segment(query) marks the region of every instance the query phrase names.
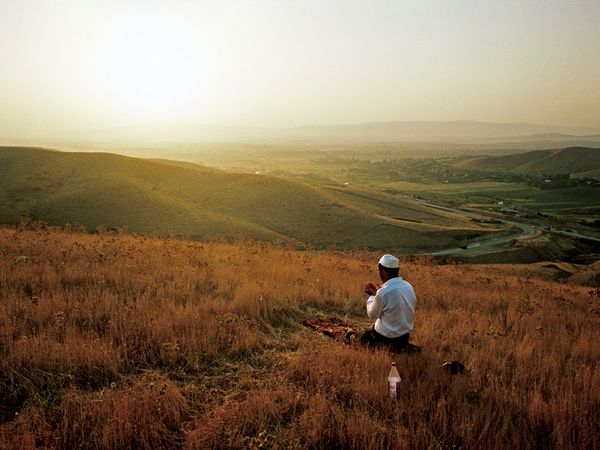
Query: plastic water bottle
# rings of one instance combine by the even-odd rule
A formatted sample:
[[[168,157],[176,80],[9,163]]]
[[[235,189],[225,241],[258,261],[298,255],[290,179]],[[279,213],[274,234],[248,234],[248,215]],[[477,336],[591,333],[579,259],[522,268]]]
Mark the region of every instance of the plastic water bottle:
[[[396,368],[395,362],[391,362],[391,369],[388,376],[388,383],[390,398],[393,400],[397,400],[399,397],[400,386],[401,378]]]

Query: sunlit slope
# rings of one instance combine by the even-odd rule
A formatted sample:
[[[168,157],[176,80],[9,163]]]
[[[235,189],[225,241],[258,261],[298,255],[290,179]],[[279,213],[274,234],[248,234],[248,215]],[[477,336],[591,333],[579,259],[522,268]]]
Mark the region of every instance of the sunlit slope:
[[[347,187],[343,188],[329,187],[330,192],[334,193],[339,202],[343,203],[349,207],[369,214],[379,220],[377,226],[369,232],[371,246],[383,248],[393,246],[394,229],[399,228],[403,229],[404,237],[416,248],[430,248],[434,246],[448,246],[458,243],[464,244],[463,240],[481,233],[498,231],[498,225],[492,226],[481,225],[473,222],[468,214],[442,210],[428,207],[407,198],[403,198],[380,191],[375,191],[358,187]],[[352,243],[361,237],[350,238],[346,243]]]
[[[412,251],[451,245],[466,235],[476,235],[482,231],[465,219],[422,208],[408,207],[387,197],[370,199],[366,194],[352,194],[266,176],[228,173],[195,165],[139,159],[104,153],[68,153],[26,148],[1,148],[0,156],[0,221],[12,224],[25,217],[60,225],[67,223],[80,223],[92,230],[99,225],[125,227],[133,232],[156,233],[188,233],[196,237],[243,234],[252,238],[267,240],[279,239],[326,245],[387,247]]]
[[[366,315],[363,283],[377,280],[376,264],[381,252],[302,252],[267,244],[195,242],[126,235],[97,235],[0,227],[0,343],[0,449],[241,449],[245,448],[300,449],[352,448],[372,450],[446,448],[498,450],[513,449],[599,449],[598,410],[600,403],[600,321],[597,288],[540,280],[540,266],[437,264],[427,258],[401,258],[400,275],[413,285],[418,297],[412,342],[424,349],[419,355],[397,354],[347,345],[301,326],[304,320],[321,314],[342,317],[359,334],[373,325]],[[391,402],[387,382],[391,361],[395,361],[402,377],[401,401]],[[439,368],[444,361],[455,359],[466,365],[466,374],[453,376]],[[597,272],[586,271],[580,281],[592,281]]]
[[[156,232],[160,233],[197,231],[204,234],[243,232],[262,238],[277,237],[276,233],[226,216],[203,206],[200,199],[196,204],[186,201],[186,196],[191,197],[203,190],[203,185],[219,183],[220,173],[199,167],[187,168],[109,154],[87,154],[52,152],[31,149],[6,149],[0,152],[0,168],[3,174],[0,180],[0,187],[5,200],[0,207],[0,216],[4,222],[18,221],[23,216],[55,224],[80,223],[93,230],[99,225],[112,226],[124,226],[135,232]]]
[[[546,174],[567,173],[580,176],[600,177],[600,148],[576,147],[569,147],[556,150],[543,150],[496,157],[487,157],[475,158],[464,161],[459,165],[463,167],[472,169],[538,175]]]

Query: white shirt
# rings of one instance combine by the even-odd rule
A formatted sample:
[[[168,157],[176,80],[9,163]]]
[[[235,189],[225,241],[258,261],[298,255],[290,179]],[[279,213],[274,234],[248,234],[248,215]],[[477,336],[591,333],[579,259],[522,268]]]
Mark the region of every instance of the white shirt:
[[[375,296],[370,296],[367,301],[367,314],[370,319],[377,319],[374,325],[375,331],[386,337],[392,338],[399,337],[412,331],[414,327],[414,312],[416,304],[416,296],[413,287],[407,282],[398,276],[389,280],[378,289]]]

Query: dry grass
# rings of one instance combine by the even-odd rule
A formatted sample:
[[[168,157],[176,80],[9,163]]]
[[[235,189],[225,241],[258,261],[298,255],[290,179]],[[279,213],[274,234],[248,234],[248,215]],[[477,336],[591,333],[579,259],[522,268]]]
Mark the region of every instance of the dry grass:
[[[201,243],[125,235],[88,235],[56,230],[0,228],[0,448],[324,448],[600,448],[600,298],[597,290],[513,275],[501,275],[467,265],[440,266],[426,259],[402,263],[402,274],[415,286],[419,299],[414,341],[425,349],[419,356],[394,356],[403,378],[402,399],[394,404],[386,397],[386,378],[391,357],[385,351],[369,351],[337,343],[299,326],[302,319],[318,312],[333,313],[365,326],[362,282],[375,279],[375,255],[364,252],[297,252],[287,248],[251,243]],[[439,370],[441,361],[457,358],[468,367],[468,375],[453,377]]]

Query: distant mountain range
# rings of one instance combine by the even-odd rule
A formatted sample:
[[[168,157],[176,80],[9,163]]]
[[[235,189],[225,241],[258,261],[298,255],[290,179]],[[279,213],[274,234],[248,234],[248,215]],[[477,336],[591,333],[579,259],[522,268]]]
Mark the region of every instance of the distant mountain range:
[[[343,125],[321,125],[281,128],[272,128],[229,126],[215,126],[188,124],[172,124],[168,126],[136,127],[124,127],[74,132],[63,139],[26,141],[31,145],[51,145],[84,147],[109,148],[115,144],[131,146],[145,146],[160,145],[164,147],[174,143],[231,142],[260,143],[353,143],[396,142],[437,143],[495,146],[499,148],[547,148],[560,146],[600,146],[600,128],[552,126],[523,123],[500,123],[473,121],[394,121],[390,122],[377,122]],[[24,145],[24,141],[5,139],[1,143],[15,145]],[[42,144],[49,141],[53,144]]]
[[[554,150],[543,150],[496,157],[478,157],[465,160],[460,163],[460,167],[498,172],[507,172],[523,174],[540,175],[545,174],[568,173],[580,177],[587,177],[600,178],[600,148],[576,147],[570,147]]]
[[[596,139],[600,137],[600,129],[591,128],[550,126],[521,123],[497,123],[473,121],[397,121],[393,122],[376,122],[352,125],[322,126],[311,126],[286,129],[279,132],[292,136],[303,137],[337,137],[378,139],[382,140],[449,141],[517,140],[519,141],[535,139],[557,139],[580,137]]]

